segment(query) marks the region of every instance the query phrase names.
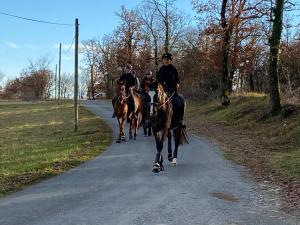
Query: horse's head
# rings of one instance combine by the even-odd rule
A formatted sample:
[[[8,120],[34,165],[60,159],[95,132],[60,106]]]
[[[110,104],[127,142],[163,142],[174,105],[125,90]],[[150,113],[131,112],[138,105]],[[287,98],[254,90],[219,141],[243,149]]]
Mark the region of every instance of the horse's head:
[[[125,86],[125,82],[121,82],[120,84],[118,81],[118,90],[119,92],[118,101],[120,104],[124,104],[124,101],[126,101],[126,95]]]
[[[163,86],[160,84],[158,84],[157,89],[157,100],[159,104],[163,104],[165,101],[167,97],[167,95],[164,90]]]
[[[152,91],[149,92],[149,94],[151,98],[150,111],[150,116],[152,117],[156,117],[159,110],[159,109],[163,109],[166,102],[167,96],[162,85],[158,84],[156,91],[156,94]]]

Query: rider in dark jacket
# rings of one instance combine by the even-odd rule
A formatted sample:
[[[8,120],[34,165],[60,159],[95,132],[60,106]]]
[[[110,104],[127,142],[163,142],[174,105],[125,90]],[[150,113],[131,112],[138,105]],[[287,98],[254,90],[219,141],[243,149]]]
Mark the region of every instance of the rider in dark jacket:
[[[165,91],[170,95],[176,92],[180,82],[177,70],[172,64],[172,60],[173,58],[172,54],[168,53],[166,53],[162,55],[163,65],[159,70],[156,77],[158,83],[162,85],[163,86]]]
[[[173,128],[183,124],[183,120],[184,114],[185,103],[184,99],[182,95],[177,93],[177,91],[180,82],[177,70],[172,64],[173,57],[171,53],[166,53],[162,55],[163,65],[159,70],[156,77],[158,83],[162,85],[164,89],[167,94],[171,99],[173,110],[173,114],[171,124],[171,128]]]
[[[127,63],[127,64],[125,67],[124,73],[121,75],[117,82],[125,82],[125,87],[126,95],[129,95],[130,93],[130,88],[133,88],[137,86],[138,80],[136,76],[134,74],[133,76],[132,65],[129,63]],[[133,101],[132,96],[129,96],[128,99],[129,112],[133,112],[134,110],[134,105]],[[115,96],[112,100],[112,102],[113,106],[114,106],[116,99],[116,97]],[[115,112],[114,112],[112,117],[114,118],[115,116]]]

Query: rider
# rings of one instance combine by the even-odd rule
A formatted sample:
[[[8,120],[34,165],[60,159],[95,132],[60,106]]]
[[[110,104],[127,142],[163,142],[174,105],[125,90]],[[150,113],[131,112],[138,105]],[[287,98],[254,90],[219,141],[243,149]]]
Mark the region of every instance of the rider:
[[[173,115],[171,124],[171,128],[173,128],[179,126],[185,126],[183,122],[185,103],[183,96],[177,93],[177,91],[180,82],[177,70],[173,64],[172,63],[173,58],[172,54],[168,53],[166,53],[162,55],[163,64],[159,70],[156,77],[158,83],[162,85],[169,98],[171,98],[171,100],[173,108]]]
[[[177,88],[179,87],[179,83],[180,83],[178,74],[177,69],[173,66],[172,62],[173,58],[172,54],[168,53],[166,53],[162,55],[163,65],[159,70],[156,77],[158,83],[162,85],[165,91],[169,96],[173,94],[175,92],[177,92]]]
[[[148,99],[149,94],[148,93],[151,88],[151,84],[153,83],[154,79],[153,75],[152,77],[152,73],[153,72],[149,71],[145,74],[145,76],[142,81],[140,87],[140,89],[142,93],[143,97]]]
[[[128,97],[128,102],[129,112],[134,112],[134,104],[132,96],[130,94],[130,89],[136,87],[138,83],[138,80],[136,76],[132,74],[132,66],[130,62],[127,62],[126,66],[125,67],[124,72],[120,77],[117,82],[117,83],[121,82],[125,82],[125,88],[126,94]],[[113,107],[117,98],[116,96],[115,96],[112,101]],[[115,112],[114,112],[112,117],[114,118],[115,116]]]

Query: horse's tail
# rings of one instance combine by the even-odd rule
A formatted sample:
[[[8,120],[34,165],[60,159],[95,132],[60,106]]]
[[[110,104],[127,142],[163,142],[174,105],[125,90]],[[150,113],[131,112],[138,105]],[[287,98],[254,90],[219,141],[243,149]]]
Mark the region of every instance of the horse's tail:
[[[180,129],[180,136],[179,134],[180,138],[179,141],[180,145],[189,144],[188,138],[189,140],[186,129],[186,125],[184,124],[179,125],[181,126]]]

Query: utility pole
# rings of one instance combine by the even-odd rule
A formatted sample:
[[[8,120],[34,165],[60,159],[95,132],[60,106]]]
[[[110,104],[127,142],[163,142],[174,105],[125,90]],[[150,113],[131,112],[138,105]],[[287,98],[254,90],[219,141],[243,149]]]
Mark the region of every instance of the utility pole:
[[[55,85],[55,101],[57,98],[57,65],[56,63],[55,70],[55,83],[54,81]]]
[[[78,127],[78,45],[79,29],[78,18],[76,18],[75,21],[75,73],[74,92],[74,131],[77,131]]]
[[[58,99],[60,99],[61,91],[61,44],[60,42],[59,55],[59,69],[58,78],[59,76],[58,81]]]

